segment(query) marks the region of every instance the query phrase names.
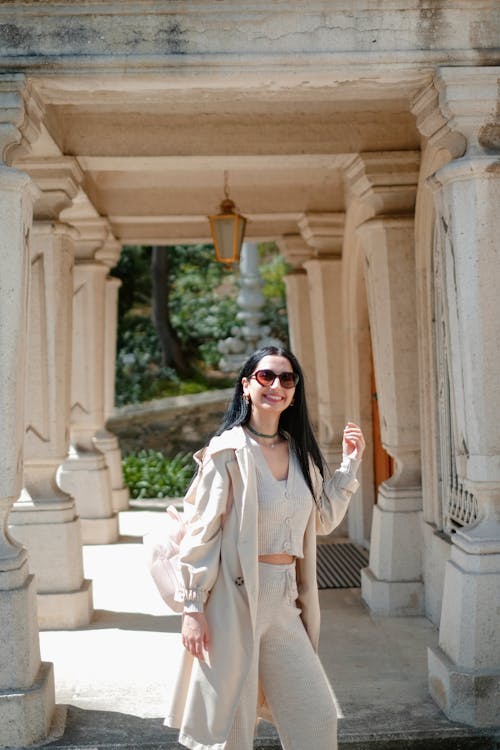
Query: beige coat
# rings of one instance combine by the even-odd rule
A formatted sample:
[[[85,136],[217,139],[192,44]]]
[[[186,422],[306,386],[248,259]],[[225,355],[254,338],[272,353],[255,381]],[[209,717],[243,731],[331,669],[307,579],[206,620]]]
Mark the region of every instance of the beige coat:
[[[233,721],[244,679],[248,671],[252,652],[258,592],[257,505],[255,466],[242,427],[236,427],[212,439],[203,456],[203,464],[198,475],[193,515],[181,551],[181,566],[186,600],[203,600],[211,637],[208,662],[199,662],[185,650],[165,723],[179,729],[179,741],[192,750],[223,750]],[[320,619],[319,601],[316,578],[316,532],[328,534],[343,520],[351,496],[359,484],[351,474],[339,470],[324,483],[318,470],[311,465],[318,507],[311,514],[304,537],[304,559],[297,559],[298,606],[302,609],[302,621],[316,651],[319,639]],[[244,585],[236,584],[243,578]],[[226,515],[229,500],[230,510]]]

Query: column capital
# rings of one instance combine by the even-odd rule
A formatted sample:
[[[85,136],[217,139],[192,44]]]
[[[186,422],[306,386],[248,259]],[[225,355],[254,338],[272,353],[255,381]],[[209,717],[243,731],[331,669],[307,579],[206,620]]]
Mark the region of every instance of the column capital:
[[[38,139],[41,129],[41,122],[44,111],[42,103],[32,86],[26,79],[23,74],[0,74],[0,162],[10,160],[15,156],[20,156],[28,153],[31,145]]]
[[[74,227],[78,231],[78,236],[75,242],[75,262],[93,260],[96,256],[96,252],[102,249],[110,234],[110,226],[108,220],[100,216],[84,192],[80,189],[76,195],[70,207],[63,210],[60,215],[60,220]]]
[[[352,197],[364,204],[372,215],[383,214],[395,214],[413,212],[415,203],[417,185],[419,175],[420,155],[418,151],[363,152],[355,158],[346,170],[345,175]]]
[[[122,246],[110,232],[107,237],[103,245],[94,255],[95,258],[100,261],[110,270],[117,264],[120,256]]]
[[[294,272],[298,272],[302,270],[303,263],[311,257],[312,251],[301,234],[288,234],[279,238],[277,242],[279,250],[286,262],[292,266]]]
[[[427,140],[430,145],[438,149],[446,149],[450,154],[452,158],[458,158],[466,151],[466,138],[460,133],[451,130],[447,120],[440,108],[439,93],[434,80],[421,91],[416,95],[411,104],[411,111],[415,114],[417,127],[419,131]]]
[[[71,157],[60,156],[56,157],[38,158],[28,157],[16,161],[16,167],[28,173],[42,193],[34,206],[34,219],[39,220],[47,220],[58,219],[63,210],[70,207],[77,193],[84,175],[75,158]]]
[[[299,219],[298,224],[302,237],[305,241],[313,250],[313,256],[317,257],[326,256],[340,257],[342,253],[342,248],[344,233],[345,213],[311,212],[302,214],[304,215]]]
[[[499,87],[500,67],[440,67],[437,73],[435,82],[439,97],[439,107],[451,131],[460,133],[466,138],[467,154],[489,154],[500,150],[500,118],[499,114],[500,96]]]

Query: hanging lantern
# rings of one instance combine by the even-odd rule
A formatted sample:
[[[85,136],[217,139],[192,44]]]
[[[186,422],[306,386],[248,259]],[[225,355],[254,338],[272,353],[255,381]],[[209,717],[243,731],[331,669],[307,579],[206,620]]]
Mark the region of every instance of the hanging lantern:
[[[224,174],[224,185],[225,199],[221,202],[219,214],[209,216],[211,231],[217,260],[226,264],[236,263],[239,261],[241,248],[244,236],[246,223],[246,218],[236,212],[234,203],[229,197],[227,171]]]

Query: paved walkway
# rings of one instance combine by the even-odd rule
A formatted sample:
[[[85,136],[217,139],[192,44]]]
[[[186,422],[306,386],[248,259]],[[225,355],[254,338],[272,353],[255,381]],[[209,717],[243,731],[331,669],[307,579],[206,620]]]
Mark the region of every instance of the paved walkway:
[[[151,511],[130,511],[120,514],[121,539],[118,544],[106,546],[88,546],[84,548],[85,575],[93,580],[95,614],[90,627],[76,631],[49,631],[41,633],[42,659],[54,662],[58,709],[49,748],[177,748],[176,733],[162,727],[163,708],[180,651],[179,630],[181,617],[168,614],[145,568],[141,542],[143,533],[163,522],[163,514]],[[435,706],[427,692],[426,648],[437,643],[437,630],[424,618],[382,618],[371,615],[361,602],[359,589],[321,591],[322,633],[320,654],[332,684],[338,705],[340,748],[355,750],[407,748],[431,749],[492,750],[498,746],[490,733],[451,724]],[[271,725],[262,724],[255,747],[277,750],[280,746]]]

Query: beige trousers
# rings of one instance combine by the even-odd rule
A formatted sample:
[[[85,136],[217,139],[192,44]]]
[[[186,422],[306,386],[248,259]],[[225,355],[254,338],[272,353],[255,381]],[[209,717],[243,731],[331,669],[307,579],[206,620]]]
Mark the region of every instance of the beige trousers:
[[[259,562],[259,593],[254,650],[250,669],[242,690],[241,698],[225,750],[252,750],[257,708],[259,677],[284,750],[337,750],[337,715],[331,689],[319,659],[312,646],[300,618],[300,611],[296,605],[297,590],[295,580],[295,565],[277,565]]]

